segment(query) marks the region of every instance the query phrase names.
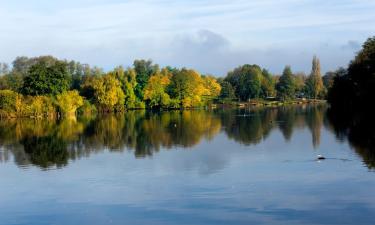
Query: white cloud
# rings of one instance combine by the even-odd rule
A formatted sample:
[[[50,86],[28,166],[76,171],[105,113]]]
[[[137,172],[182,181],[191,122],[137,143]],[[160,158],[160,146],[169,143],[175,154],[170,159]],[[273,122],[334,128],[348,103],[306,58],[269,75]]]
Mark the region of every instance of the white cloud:
[[[28,1],[14,0],[16,1],[0,1],[0,26],[2,30],[0,34],[0,60],[9,62],[19,55],[32,55],[52,54],[58,57],[73,59],[109,68],[117,64],[129,65],[134,58],[151,58],[161,64],[194,67],[205,73],[225,74],[227,70],[244,63],[257,63],[279,73],[285,64],[290,64],[297,70],[309,71],[312,54],[319,55],[326,70],[335,68],[348,62],[354,54],[344,47],[350,41],[360,43],[375,32],[373,24],[375,20],[375,3],[371,1],[352,1],[348,0],[336,1],[288,0],[281,1],[271,0],[255,1],[233,0],[173,1],[169,0],[123,1],[117,0],[105,1],[101,0],[55,1],[42,0],[37,3]]]

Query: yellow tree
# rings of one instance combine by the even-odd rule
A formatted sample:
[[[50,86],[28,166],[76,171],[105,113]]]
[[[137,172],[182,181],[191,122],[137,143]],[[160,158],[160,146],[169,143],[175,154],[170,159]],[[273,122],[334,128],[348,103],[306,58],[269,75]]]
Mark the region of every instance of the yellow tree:
[[[64,92],[56,96],[57,104],[62,112],[64,116],[69,117],[74,117],[77,109],[83,105],[84,101],[82,97],[79,94],[77,90],[72,90],[74,91],[70,91]]]
[[[204,87],[202,79],[199,73],[193,70],[183,69],[174,73],[171,79],[170,91],[173,97],[179,101],[181,107],[193,107],[202,106],[202,96],[206,91],[205,87]]]
[[[97,103],[99,104],[102,109],[102,110],[109,111],[121,110],[124,106],[125,95],[121,87],[120,81],[110,74],[108,74],[104,76],[94,80],[92,86],[93,84],[94,93]]]
[[[211,99],[217,98],[220,94],[221,90],[221,86],[214,77],[210,76],[204,76],[206,77],[202,77],[202,81],[205,91],[204,89],[203,97],[208,101],[213,100]]]
[[[144,90],[144,100],[147,101],[148,105],[151,107],[168,107],[170,102],[170,96],[166,93],[166,89],[167,87],[170,83],[171,74],[167,69],[163,69],[160,73],[158,70],[155,74],[151,76]]]

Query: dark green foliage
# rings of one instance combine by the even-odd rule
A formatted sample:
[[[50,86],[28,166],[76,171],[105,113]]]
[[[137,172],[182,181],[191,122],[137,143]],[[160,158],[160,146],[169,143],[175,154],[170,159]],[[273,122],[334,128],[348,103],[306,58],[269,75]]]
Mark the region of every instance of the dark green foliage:
[[[252,98],[257,98],[261,95],[261,91],[262,69],[257,65],[250,65],[248,64],[241,66],[228,73],[227,77],[224,80],[228,82],[234,87],[236,96],[240,98],[241,101],[246,101]]]
[[[218,83],[220,84],[222,89],[221,90],[219,97],[219,98],[224,99],[232,100],[235,99],[235,91],[233,87],[229,82],[225,81],[222,81]]]
[[[336,72],[330,72],[332,71],[328,72],[322,77],[323,83],[324,86],[327,90],[331,88],[333,84],[335,76],[336,76]]]
[[[21,89],[21,92],[26,95],[30,95],[34,96],[39,95],[50,95],[48,94],[56,95],[65,91],[69,89],[71,80],[68,72],[66,63],[61,61],[49,62],[45,61],[41,61],[30,67],[26,77],[24,79],[24,83]]]
[[[337,107],[351,109],[359,108],[362,110],[368,110],[372,108],[371,104],[374,100],[375,96],[375,37],[371,37],[365,42],[362,49],[350,64],[346,74],[342,72],[335,77],[333,86],[329,91],[328,99],[332,106]]]
[[[291,99],[295,97],[295,83],[292,71],[290,66],[286,66],[281,77],[280,77],[279,81],[276,86],[277,94],[278,98],[282,100],[286,100]]]
[[[67,143],[60,138],[56,136],[37,137],[33,136],[31,137],[27,137],[22,140],[21,143],[24,147],[25,152],[27,153],[31,162],[32,163],[39,166],[43,168],[47,168],[51,166],[56,165],[57,167],[61,167],[67,165],[69,155],[67,149]]]

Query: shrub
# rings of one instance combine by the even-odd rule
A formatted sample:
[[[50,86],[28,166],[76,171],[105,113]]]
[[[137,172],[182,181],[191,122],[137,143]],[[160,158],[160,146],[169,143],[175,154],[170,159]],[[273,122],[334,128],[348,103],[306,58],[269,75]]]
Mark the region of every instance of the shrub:
[[[19,112],[20,112],[22,105],[22,95],[10,90],[0,90],[0,117],[16,117]]]
[[[60,110],[63,114],[65,116],[75,116],[77,109],[83,105],[84,104],[84,100],[83,97],[80,96],[77,90],[72,90],[74,91],[70,91],[64,92],[56,96],[56,102]]]

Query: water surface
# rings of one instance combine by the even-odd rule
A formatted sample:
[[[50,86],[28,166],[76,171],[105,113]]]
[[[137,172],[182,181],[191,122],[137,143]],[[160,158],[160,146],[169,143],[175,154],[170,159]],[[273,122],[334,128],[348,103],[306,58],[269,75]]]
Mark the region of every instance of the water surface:
[[[257,108],[234,110],[152,112],[132,111],[122,115],[110,115],[94,118],[79,118],[75,120],[52,121],[42,120],[14,120],[0,121],[0,224],[59,224],[248,224],[372,224],[375,211],[375,193],[374,152],[351,140],[350,132],[334,123],[327,116],[325,105],[315,106],[295,106],[275,108]],[[319,153],[328,159],[321,161],[315,160]]]

